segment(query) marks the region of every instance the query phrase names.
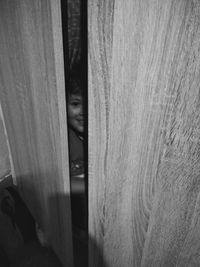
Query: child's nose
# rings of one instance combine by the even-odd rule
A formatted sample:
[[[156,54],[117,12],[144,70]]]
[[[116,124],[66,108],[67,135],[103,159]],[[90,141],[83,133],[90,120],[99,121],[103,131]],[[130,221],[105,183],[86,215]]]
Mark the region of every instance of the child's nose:
[[[84,115],[84,106],[82,104],[80,107],[80,114],[83,115]]]

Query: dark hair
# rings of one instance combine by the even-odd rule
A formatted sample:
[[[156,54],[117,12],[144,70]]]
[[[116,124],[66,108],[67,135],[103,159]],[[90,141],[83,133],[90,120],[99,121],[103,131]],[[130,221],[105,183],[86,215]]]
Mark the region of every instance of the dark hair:
[[[69,77],[67,84],[67,92],[69,95],[73,94],[77,95],[81,95],[83,94],[83,90],[81,80],[81,66],[80,62],[78,62],[73,65],[71,69],[68,77]]]
[[[68,95],[72,95],[73,94],[78,95],[82,95],[82,91],[80,79],[74,78],[75,77],[70,77],[68,81],[67,91]]]

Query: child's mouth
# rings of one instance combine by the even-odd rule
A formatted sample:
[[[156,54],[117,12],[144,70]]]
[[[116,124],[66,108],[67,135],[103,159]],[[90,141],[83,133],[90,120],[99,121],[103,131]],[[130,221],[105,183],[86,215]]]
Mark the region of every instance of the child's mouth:
[[[77,119],[77,120],[80,124],[84,124],[84,119]]]

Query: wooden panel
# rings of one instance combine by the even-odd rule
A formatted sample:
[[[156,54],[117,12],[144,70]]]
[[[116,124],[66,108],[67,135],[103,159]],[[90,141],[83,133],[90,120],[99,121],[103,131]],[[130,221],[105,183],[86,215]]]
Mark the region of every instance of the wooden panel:
[[[158,1],[150,0],[139,1],[135,0],[120,1],[89,0],[88,6],[89,56],[89,222],[90,248],[90,266],[126,267],[135,266],[199,266],[200,236],[200,132],[200,7],[199,1],[175,0]]]
[[[9,156],[8,144],[7,140],[6,131],[3,121],[4,122],[2,110],[1,105],[0,103],[0,181],[5,178],[5,176],[9,174],[11,171],[10,161]]]
[[[0,95],[13,158],[15,171],[20,192],[31,211],[49,238],[51,244],[65,266],[72,266],[71,214],[70,209],[70,193],[68,163],[68,155],[64,75],[60,1],[56,0],[1,0],[0,17]]]

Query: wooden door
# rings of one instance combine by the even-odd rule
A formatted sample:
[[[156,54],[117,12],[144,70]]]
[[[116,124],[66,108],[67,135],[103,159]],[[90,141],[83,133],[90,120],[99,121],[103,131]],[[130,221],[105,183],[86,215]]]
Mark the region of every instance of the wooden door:
[[[62,38],[61,9],[59,0],[0,0],[0,97],[12,154],[17,182],[21,194],[33,215],[49,238],[50,243],[65,266],[72,266],[72,241],[71,226],[70,193],[68,162],[68,154],[64,72]]]
[[[111,267],[150,266],[200,266],[200,212],[200,66],[200,2],[195,0],[167,0],[163,1],[155,0],[124,0],[88,0],[89,65],[89,227],[90,249],[90,267],[105,266]]]
[[[5,128],[3,115],[1,105],[0,106],[0,184],[5,178],[5,177],[11,173],[11,167],[9,154],[9,150],[7,137],[6,130]]]

